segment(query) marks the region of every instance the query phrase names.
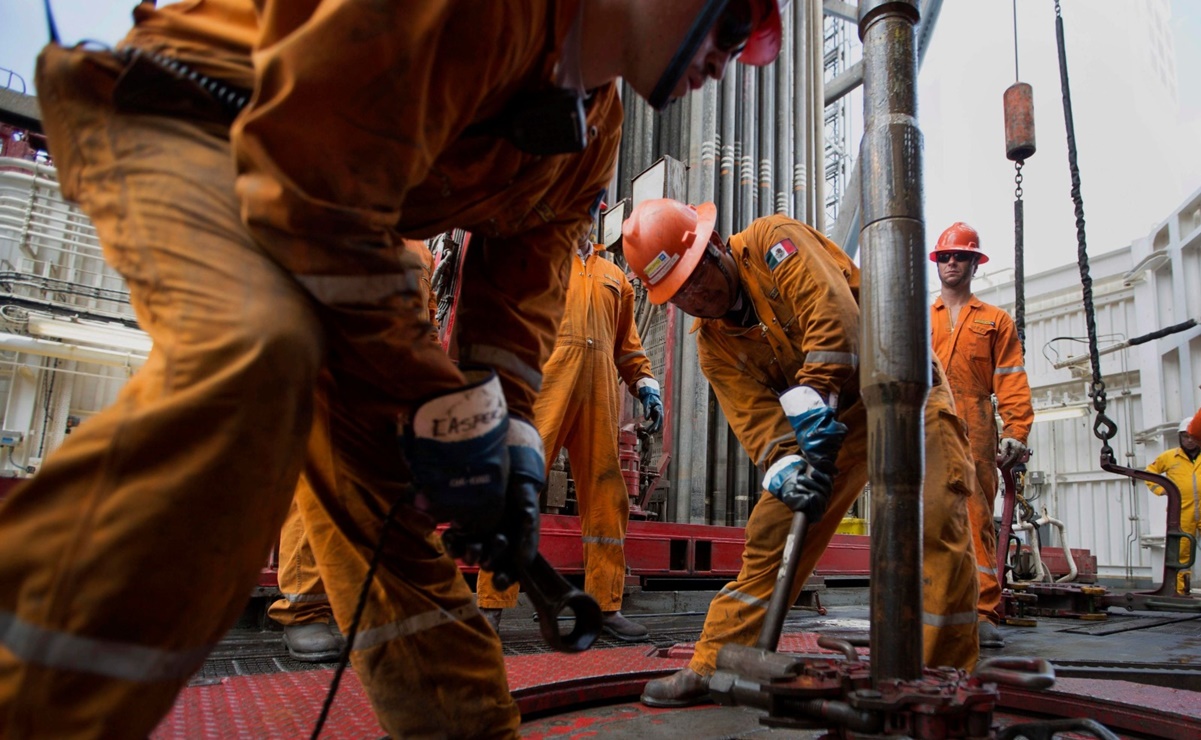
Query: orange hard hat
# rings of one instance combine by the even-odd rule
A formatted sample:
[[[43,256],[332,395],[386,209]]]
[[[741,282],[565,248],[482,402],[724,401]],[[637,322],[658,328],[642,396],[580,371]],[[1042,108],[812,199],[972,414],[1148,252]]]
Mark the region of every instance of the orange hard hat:
[[[777,57],[780,51],[782,40],[781,10],[788,5],[789,0],[760,0],[761,10],[765,13],[758,18],[742,52],[737,58],[739,62],[755,66],[762,66],[772,63]]]
[[[989,262],[988,256],[980,250],[980,239],[977,231],[969,225],[963,222],[956,222],[946,229],[940,236],[935,248],[929,255],[930,261],[937,261],[938,253],[949,252],[962,252],[976,255],[978,265]]]
[[[623,251],[628,265],[647,288],[649,298],[653,304],[662,304],[670,300],[691,275],[704,253],[717,220],[717,212],[714,203],[704,203],[695,207],[670,199],[663,198],[644,201],[636,206],[622,228]]]

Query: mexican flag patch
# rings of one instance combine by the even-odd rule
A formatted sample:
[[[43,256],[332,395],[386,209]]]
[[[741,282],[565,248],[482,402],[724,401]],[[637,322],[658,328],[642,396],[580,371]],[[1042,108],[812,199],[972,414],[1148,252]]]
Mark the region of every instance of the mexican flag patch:
[[[766,258],[767,263],[770,269],[773,270],[786,259],[797,251],[796,247],[791,240],[786,238],[775,244],[767,251]]]

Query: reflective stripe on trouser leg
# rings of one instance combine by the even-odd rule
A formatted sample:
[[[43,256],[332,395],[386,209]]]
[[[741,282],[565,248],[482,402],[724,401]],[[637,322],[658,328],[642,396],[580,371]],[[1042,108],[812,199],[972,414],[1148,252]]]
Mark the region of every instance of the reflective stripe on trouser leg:
[[[926,440],[926,469],[923,487],[923,654],[926,665],[972,669],[978,657],[977,616],[978,585],[976,561],[968,515],[968,500],[976,494],[977,483],[966,436],[956,414],[946,382],[931,389],[925,412]]]
[[[980,619],[987,619],[998,625],[1000,616],[1001,588],[996,568],[997,534],[993,516],[998,477],[995,460],[974,460],[974,471],[978,485],[969,498],[968,509],[979,584],[979,598],[977,610]]]
[[[740,573],[711,602],[701,637],[689,666],[701,675],[710,675],[715,671],[717,652],[726,643],[753,645],[758,639],[776,578],[792,516],[792,511],[768,493],[762,493],[750,515],[746,527],[746,540]],[[860,400],[838,418],[850,428],[836,462],[839,471],[830,505],[820,521],[809,526],[801,549],[797,576],[792,595],[794,601],[835,532],[843,516],[861,492],[866,481],[866,429],[865,408]]]
[[[508,691],[500,641],[476,609],[473,596],[452,558],[445,554],[431,522],[415,510],[402,506],[388,532],[350,658],[383,727],[394,737],[515,737],[520,715]],[[340,628],[347,635],[372,553],[380,534],[384,515],[396,498],[406,496],[409,474],[395,447],[395,410],[366,398],[357,378],[340,385],[332,368],[321,379],[306,471],[309,487],[300,489],[297,500],[305,519],[307,533]]]
[[[241,612],[285,515],[302,458],[320,349],[320,328],[305,294],[246,238],[233,188],[233,158],[225,141],[178,120],[148,116],[114,117],[91,78],[71,84],[56,61],[73,52],[48,49],[37,84],[64,188],[91,216],[109,261],[126,276],[140,323],[155,341],[151,356],[110,407],[76,429],[30,482],[10,495],[0,519],[0,612],[11,613],[18,631],[5,630],[0,655],[0,737],[147,736],[170,708],[178,691]],[[21,640],[34,628],[36,644]]]
[[[318,571],[314,555],[307,538],[303,518],[294,499],[280,533],[277,579],[282,596],[269,607],[268,616],[285,626],[298,625],[330,621],[332,613],[328,597]],[[298,488],[307,486],[307,480],[301,475]]]
[[[583,354],[583,365],[570,402],[576,411],[566,442],[576,489],[581,527],[585,573],[585,591],[596,599],[602,611],[615,611],[621,609],[626,571],[624,545],[629,513],[629,497],[618,456],[618,422],[620,411],[620,393],[624,393],[609,353],[572,348],[573,352]]]

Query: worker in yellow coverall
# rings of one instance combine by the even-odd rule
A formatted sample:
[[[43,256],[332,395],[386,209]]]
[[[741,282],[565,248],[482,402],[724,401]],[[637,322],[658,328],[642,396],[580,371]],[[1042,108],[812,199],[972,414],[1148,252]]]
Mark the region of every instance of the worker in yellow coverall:
[[[603,630],[619,639],[633,642],[648,639],[648,629],[620,614],[626,570],[624,545],[629,513],[629,493],[620,466],[618,436],[621,413],[620,381],[640,398],[651,433],[661,428],[663,408],[659,388],[635,325],[634,292],[623,270],[600,254],[590,240],[583,240],[571,271],[566,308],[553,351],[544,368],[543,388],[534,406],[534,418],[550,462],[566,446],[576,487],[585,572],[584,589],[601,605]],[[503,609],[517,605],[517,586],[498,593],[489,574],[480,573],[477,590],[478,605],[497,629]]]
[[[302,662],[323,662],[335,660],[345,648],[344,637],[333,622],[332,608],[317,566],[316,558],[307,538],[298,500],[303,494],[298,490],[309,485],[302,473],[297,491],[281,530],[278,551],[277,581],[282,595],[268,608],[268,615],[283,627],[283,644],[292,658]],[[438,346],[437,297],[431,288],[431,277],[434,265],[433,255],[426,244],[421,240],[404,239],[404,245],[407,251],[418,259],[421,264],[418,291],[420,303],[428,306],[429,338]]]
[[[988,261],[975,228],[958,221],[943,232],[928,259],[936,263],[942,289],[930,310],[933,351],[945,368],[958,415],[965,421],[981,495],[968,501],[980,587],[978,632],[981,647],[998,648],[1005,645],[1000,629],[1001,576],[997,571],[997,538],[994,513],[999,467],[1008,469],[1021,460],[1026,450],[1034,415],[1021,343],[1013,319],[1002,309],[982,301],[972,293],[971,285],[977,266]],[[999,441],[995,417],[999,412],[1003,426]]]
[[[1194,420],[1190,417],[1182,420],[1178,427],[1179,446],[1165,451],[1156,457],[1147,467],[1147,471],[1163,475],[1177,485],[1181,498],[1180,527],[1181,531],[1196,538],[1201,532],[1201,441],[1190,432],[1190,423]],[[1176,593],[1188,595],[1191,591],[1191,573],[1187,568],[1177,572]],[[1182,538],[1179,548],[1179,556],[1182,563],[1188,563],[1191,555],[1195,555],[1195,543]],[[1154,495],[1163,496],[1167,492],[1160,486],[1147,481],[1148,487]]]
[[[779,49],[780,22],[775,2],[691,0],[556,0],[359,2],[355,0],[192,0],[156,8],[148,1],[135,8],[135,26],[116,50],[48,45],[38,60],[37,85],[43,121],[65,199],[79,203],[97,228],[106,259],[125,277],[139,321],[154,341],[151,356],[110,407],[81,426],[0,509],[0,737],[146,737],[240,613],[289,508],[302,467],[307,481],[298,504],[336,619],[348,628],[377,543],[382,543],[350,658],[385,732],[393,736],[516,737],[520,716],[507,684],[500,642],[481,615],[452,555],[459,553],[509,582],[536,556],[543,445],[529,419],[563,309],[569,260],[612,179],[623,117],[616,78],[661,106],[723,71],[739,51],[747,62],[769,63]],[[476,240],[465,261],[459,315],[460,367],[431,342],[417,287],[417,265],[401,238],[426,238],[455,227],[469,229]],[[450,522],[450,538],[436,536],[438,522]]]
[[[862,491],[867,479],[866,409],[859,395],[859,270],[845,253],[816,230],[783,214],[760,218],[725,242],[715,231],[716,207],[710,202],[694,208],[667,198],[640,203],[623,226],[624,255],[654,303],[671,302],[697,319],[700,364],[733,430],[756,465],[765,468],[764,489],[748,520],[741,572],[713,599],[690,665],[669,677],[647,683],[641,701],[656,707],[686,706],[705,700],[719,649],[727,643],[753,645],[762,629],[794,511],[807,513],[810,524],[799,554],[798,576],[790,596],[794,602],[844,515]],[[933,386],[926,407],[923,561],[923,645],[926,664],[971,668],[977,660],[976,609],[977,587],[966,505],[976,486],[968,445],[938,362],[932,366]]]

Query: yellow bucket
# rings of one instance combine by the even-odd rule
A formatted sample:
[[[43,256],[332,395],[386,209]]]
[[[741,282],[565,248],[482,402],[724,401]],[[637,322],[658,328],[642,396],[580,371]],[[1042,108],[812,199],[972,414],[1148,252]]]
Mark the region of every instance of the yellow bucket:
[[[840,522],[836,530],[838,534],[848,534],[863,535],[867,533],[867,523],[865,519],[852,517],[845,517]]]

